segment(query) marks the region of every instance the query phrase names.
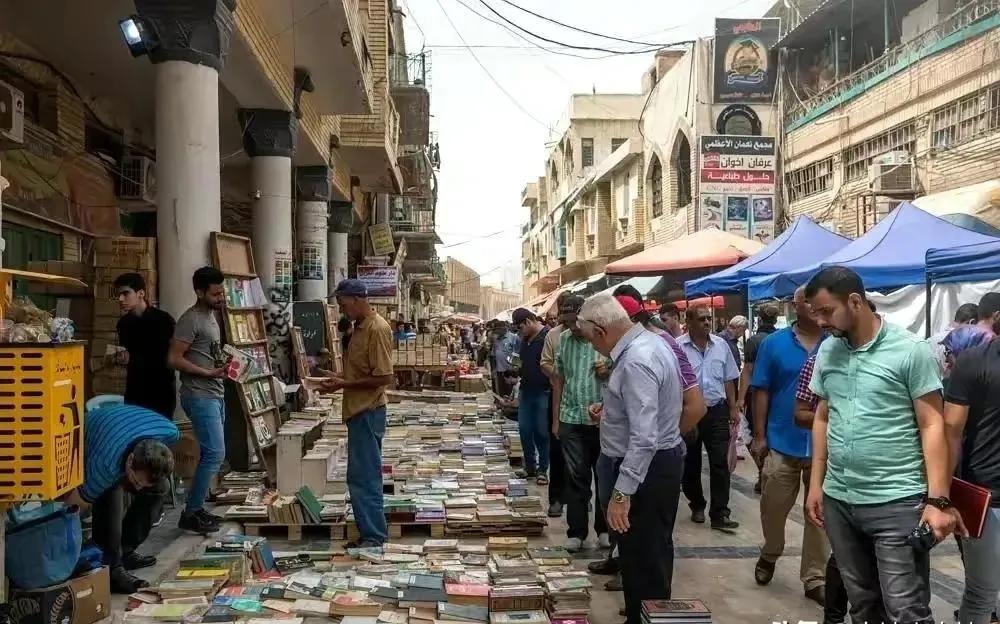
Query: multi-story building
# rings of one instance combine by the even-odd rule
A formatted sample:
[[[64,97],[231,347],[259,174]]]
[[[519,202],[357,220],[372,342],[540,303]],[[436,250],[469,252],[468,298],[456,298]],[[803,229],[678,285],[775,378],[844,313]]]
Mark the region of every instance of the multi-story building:
[[[447,282],[446,283],[445,304],[451,306],[454,312],[458,312],[476,314],[480,314],[481,296],[480,275],[474,270],[452,257],[447,257],[443,264]]]
[[[489,320],[494,318],[501,312],[513,308],[522,302],[522,293],[507,291],[490,286],[482,286],[480,297],[480,310],[479,315],[485,320]]]
[[[1000,183],[1000,62],[1000,3],[995,0],[900,0],[890,3],[828,3],[791,10],[781,2],[771,11],[788,25],[777,45],[782,49],[788,86],[783,99],[783,149],[784,193],[790,216],[806,214],[847,236],[858,236],[869,230],[901,201],[992,181],[994,192]],[[978,208],[955,195],[950,212],[975,212]]]

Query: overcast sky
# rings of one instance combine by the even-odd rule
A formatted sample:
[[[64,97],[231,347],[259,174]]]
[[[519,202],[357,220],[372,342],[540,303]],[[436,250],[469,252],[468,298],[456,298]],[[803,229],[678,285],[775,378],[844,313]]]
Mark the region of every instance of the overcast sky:
[[[406,15],[406,42],[409,51],[430,50],[431,129],[438,133],[442,163],[436,227],[444,244],[438,247],[439,257],[453,256],[482,274],[482,283],[520,291],[520,227],[527,219],[527,209],[520,206],[520,195],[525,183],[542,175],[548,137],[546,126],[554,126],[567,105],[570,93],[620,93],[640,91],[641,73],[651,65],[652,53],[587,60],[541,50],[475,13],[503,23],[485,4],[531,32],[562,43],[620,50],[640,47],[571,31],[527,14],[501,0],[399,0]],[[520,6],[573,26],[598,33],[660,45],[711,35],[714,17],[754,17],[762,15],[774,0],[510,0]],[[563,53],[600,56],[604,53],[569,50],[536,40],[541,45]]]

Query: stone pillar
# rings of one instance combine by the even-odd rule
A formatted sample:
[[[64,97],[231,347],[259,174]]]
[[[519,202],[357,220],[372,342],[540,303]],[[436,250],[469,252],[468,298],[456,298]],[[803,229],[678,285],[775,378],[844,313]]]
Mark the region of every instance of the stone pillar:
[[[194,302],[191,275],[199,267],[211,264],[209,249],[210,232],[221,230],[221,208],[218,97],[218,74],[223,64],[233,26],[233,0],[135,0],[136,12],[151,23],[159,36],[160,46],[149,55],[156,68],[156,110],[155,123],[157,166],[157,230],[159,301],[161,307],[176,317]]]
[[[267,109],[240,109],[239,114],[241,128],[245,128],[243,135],[244,149],[250,157],[250,195],[252,199],[252,246],[256,271],[269,302],[265,317],[268,346],[274,370],[286,382],[292,379],[290,326],[291,313],[293,265],[292,250],[292,174],[291,157],[296,149],[297,121],[290,111]]]
[[[297,300],[325,300],[332,289],[328,289],[327,270],[328,266],[327,237],[328,228],[327,223],[331,186],[330,169],[325,166],[303,166],[296,169],[297,200],[296,217],[296,234]]]
[[[328,237],[328,292],[332,293],[336,286],[340,281],[349,277],[348,272],[348,237],[353,221],[353,206],[352,202],[331,201]]]

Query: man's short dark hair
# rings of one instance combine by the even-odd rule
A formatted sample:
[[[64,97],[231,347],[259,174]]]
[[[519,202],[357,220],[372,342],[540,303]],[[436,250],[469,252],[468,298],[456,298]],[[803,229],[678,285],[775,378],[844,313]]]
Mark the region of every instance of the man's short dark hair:
[[[167,479],[172,475],[174,468],[174,459],[171,450],[160,441],[152,439],[141,439],[134,447],[132,451],[134,469],[146,473],[153,484],[158,484]]]
[[[841,266],[832,266],[823,269],[812,277],[807,284],[805,292],[807,298],[813,298],[820,290],[824,290],[844,301],[852,294],[858,294],[863,300],[867,300],[863,282],[859,275],[851,269]]]
[[[680,309],[676,304],[672,303],[666,303],[661,305],[658,312],[660,316],[665,314],[675,316],[679,318],[680,316]]]
[[[220,270],[214,267],[206,266],[198,269],[193,273],[192,281],[194,290],[199,291],[207,291],[213,285],[224,283],[224,276]]]
[[[697,318],[699,310],[710,310],[709,305],[704,303],[701,303],[689,306],[686,311],[686,317],[689,321]]]
[[[996,292],[989,292],[982,297],[978,305],[978,309],[979,319],[983,319],[983,320],[992,318],[996,313],[1000,312],[1000,293]]]
[[[960,324],[972,324],[978,322],[979,318],[979,305],[972,303],[967,303],[960,306],[956,311],[954,318],[954,322]]]
[[[780,310],[779,306],[773,303],[765,303],[758,306],[755,311],[758,318],[763,325],[775,325],[780,314]]]
[[[558,312],[561,314],[569,313],[574,314],[578,313],[585,301],[584,297],[577,294],[570,294],[559,302]]]
[[[113,286],[116,291],[120,290],[124,288],[129,288],[134,291],[137,292],[141,290],[146,291],[146,285],[144,279],[139,273],[130,272],[121,274],[115,279]]]

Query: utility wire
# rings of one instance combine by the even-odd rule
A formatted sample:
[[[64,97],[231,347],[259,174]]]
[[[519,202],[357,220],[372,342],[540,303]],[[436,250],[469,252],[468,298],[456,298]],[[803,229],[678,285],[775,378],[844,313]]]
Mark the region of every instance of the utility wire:
[[[654,43],[637,41],[599,33],[573,26],[535,12],[521,6],[509,0],[500,0],[504,3],[528,14],[548,22],[553,23],[568,29],[605,39],[649,47],[659,45]]]

